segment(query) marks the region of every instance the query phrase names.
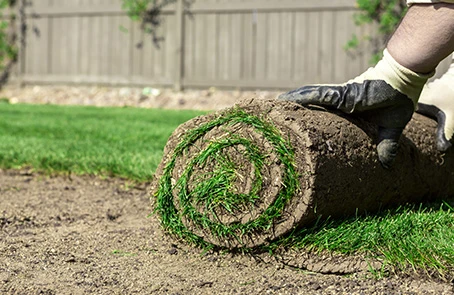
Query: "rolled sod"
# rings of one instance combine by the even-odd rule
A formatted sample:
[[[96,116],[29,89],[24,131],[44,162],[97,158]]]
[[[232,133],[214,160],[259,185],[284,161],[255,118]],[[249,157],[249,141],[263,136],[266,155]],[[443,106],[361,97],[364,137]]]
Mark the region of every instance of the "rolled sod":
[[[393,167],[387,170],[382,167],[378,161],[375,142],[376,127],[361,119],[316,108],[309,109],[292,103],[272,100],[250,99],[226,110],[192,119],[178,127],[170,137],[164,151],[164,157],[157,170],[151,188],[153,203],[165,229],[180,238],[199,245],[214,245],[227,248],[251,248],[263,245],[289,234],[295,229],[313,224],[317,219],[346,217],[411,202],[420,202],[454,194],[454,152],[440,153],[435,148],[435,134],[436,122],[416,113],[401,138],[399,153]]]

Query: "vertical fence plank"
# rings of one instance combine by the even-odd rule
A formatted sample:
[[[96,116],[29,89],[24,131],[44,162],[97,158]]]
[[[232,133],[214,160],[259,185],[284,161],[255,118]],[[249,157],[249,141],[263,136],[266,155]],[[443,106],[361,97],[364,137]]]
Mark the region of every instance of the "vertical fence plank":
[[[276,70],[279,78],[288,80],[292,79],[293,66],[294,54],[294,41],[293,37],[294,23],[294,13],[290,12],[285,12],[280,14],[280,22],[279,41],[278,45],[279,45],[278,57],[276,58],[279,60],[278,67]]]
[[[183,75],[182,71],[183,69],[183,64],[182,57],[183,53],[181,50],[179,55],[176,60],[175,55],[172,51],[177,46],[176,35],[176,14],[169,14],[165,16],[166,27],[164,35],[165,40],[163,46],[162,51],[163,59],[165,59],[165,79],[169,81],[175,80],[175,73],[177,66],[177,62],[181,73],[177,75],[182,79]],[[180,80],[180,86],[182,83]],[[182,43],[180,46],[183,47]]]
[[[69,44],[69,48],[67,57],[69,61],[69,65],[68,74],[75,76],[79,75],[78,68],[78,64],[80,63],[80,59],[81,51],[79,50],[80,46],[80,22],[81,16],[75,16],[68,19],[68,25],[66,34],[70,35]]]
[[[308,45],[307,51],[303,53],[306,55],[307,61],[307,75],[305,81],[311,84],[314,83],[320,83],[321,77],[320,78],[319,66],[318,66],[320,58],[320,19],[318,13],[313,11],[307,13],[306,31],[305,33],[307,37],[309,47]],[[313,57],[317,56],[317,58]]]
[[[218,16],[217,14],[206,15],[206,20],[205,18],[206,24],[205,23],[206,31],[206,46],[205,50],[206,54],[205,56],[206,76],[211,78],[216,77],[217,69],[217,62],[218,58],[217,53],[217,33],[218,29],[217,24],[218,24],[217,20]]]
[[[125,16],[114,16],[111,23],[112,37],[111,41],[109,43],[110,50],[112,53],[111,59],[118,62],[111,63],[110,76],[118,77],[124,75],[130,76],[132,63],[130,61],[130,54],[129,56],[131,45],[131,35],[132,33],[129,28],[129,19]]]
[[[241,70],[240,74],[241,79],[252,79],[253,75],[254,44],[254,29],[256,25],[255,18],[255,13],[256,12],[252,11],[241,15],[241,28],[242,28],[241,32],[242,36],[241,37],[242,51]]]
[[[130,33],[132,36],[131,52],[132,60],[129,61],[132,65],[132,79],[138,78],[143,76],[142,68],[143,66],[143,54],[144,48],[143,31],[140,29],[139,24],[135,23],[132,26]]]
[[[267,52],[268,34],[267,30],[268,24],[268,18],[266,13],[257,13],[256,35],[255,42],[256,46],[255,47],[255,70],[254,75],[255,79],[260,80],[265,80],[266,76],[267,60]]]
[[[362,61],[364,53],[362,49],[363,49],[364,44],[362,41],[362,28],[355,26],[353,22],[346,20],[345,19],[346,23],[347,31],[350,32],[350,37],[356,34],[361,43],[358,49],[353,51],[353,54],[348,56],[348,61],[346,67],[346,74],[348,79],[352,78],[361,73],[363,69],[362,65]]]
[[[265,45],[267,49],[267,53],[266,74],[265,79],[275,80],[279,77],[280,73],[278,71],[281,60],[280,54],[279,54],[281,34],[280,19],[280,13],[273,12],[268,15],[267,32],[267,41]]]
[[[217,79],[227,80],[230,78],[230,74],[231,44],[230,38],[231,30],[230,28],[231,24],[231,15],[227,14],[220,14],[219,17],[219,22],[218,59],[219,66],[218,71]]]
[[[332,12],[320,12],[320,19],[320,57],[318,60],[319,64],[320,82],[325,84],[333,82],[334,76],[333,74],[334,70],[333,63],[334,65],[334,58],[335,54],[334,41],[336,38],[336,33],[333,26],[335,14]]]
[[[87,77],[94,77],[99,74],[100,70],[99,71],[100,65],[99,66],[100,61],[99,50],[101,42],[100,41],[100,27],[101,19],[93,16],[88,16],[89,35],[88,52],[85,53],[89,55],[88,73]]]
[[[109,75],[111,60],[111,55],[112,53],[110,43],[112,31],[111,28],[111,17],[105,16],[100,17],[100,31],[97,37],[101,40],[99,46],[97,49],[99,56],[99,75],[104,79]]]
[[[80,18],[80,46],[79,44],[80,52],[79,54],[80,58],[78,71],[80,75],[87,76],[89,74],[90,62],[90,55],[89,53],[91,40],[90,39],[90,32],[92,29],[90,26],[90,17],[85,16]]]
[[[184,0],[177,0],[176,11],[175,9],[176,23],[176,30],[175,39],[176,37],[175,46],[176,50],[175,54],[175,58],[176,62],[175,65],[175,69],[174,86],[175,90],[180,91],[183,86],[183,77],[184,53],[183,49],[184,43],[184,22],[185,18],[184,7]]]
[[[229,68],[229,78],[239,79],[241,76],[241,68],[242,52],[241,48],[242,48],[241,36],[242,36],[241,32],[242,28],[241,23],[241,14],[235,14],[231,16],[230,29],[230,36],[229,42],[230,46],[229,51],[230,49]]]
[[[335,24],[338,31],[336,38],[336,42],[335,44],[336,48],[341,48],[341,51],[345,47],[348,41],[351,36],[347,29],[347,23],[344,21],[350,17],[350,12],[339,12],[336,18]],[[347,58],[350,51],[345,51],[344,54],[339,54],[335,57],[334,66],[334,70],[333,72],[334,76],[333,83],[343,83],[349,79],[345,74],[345,69],[347,65]]]
[[[307,66],[308,62],[308,53],[310,49],[308,38],[309,31],[308,28],[309,21],[307,12],[295,12],[295,22],[294,31],[292,37],[294,44],[292,50],[294,53],[291,61],[293,65],[293,74],[292,76],[294,80],[302,83],[308,76]]]
[[[66,66],[66,60],[64,56],[66,52],[66,42],[67,38],[64,33],[65,25],[61,17],[55,17],[53,20],[53,30],[52,35],[53,33],[52,44],[52,55],[53,59],[52,68],[52,73],[56,75],[62,75]]]
[[[25,0],[19,0],[17,4],[17,8],[15,12],[18,17],[15,29],[17,33],[17,37],[18,58],[17,62],[16,75],[18,87],[23,85],[23,78],[25,71],[25,60],[26,56],[25,49],[25,45],[23,41],[26,37],[25,33],[23,30],[22,25],[26,20],[22,10],[23,5]]]
[[[194,35],[196,18],[189,15],[185,15],[184,24],[183,29],[184,27],[184,42],[181,44],[185,47],[182,48],[182,53],[184,56],[183,62],[184,66],[184,70],[183,73],[184,77],[190,77],[194,75],[194,59],[195,41],[195,37]],[[175,48],[178,50],[178,46]],[[177,40],[178,43],[178,37]]]
[[[193,72],[196,77],[206,78],[206,71],[207,65],[205,61],[206,59],[206,15],[199,15],[195,17],[194,40],[194,55]]]

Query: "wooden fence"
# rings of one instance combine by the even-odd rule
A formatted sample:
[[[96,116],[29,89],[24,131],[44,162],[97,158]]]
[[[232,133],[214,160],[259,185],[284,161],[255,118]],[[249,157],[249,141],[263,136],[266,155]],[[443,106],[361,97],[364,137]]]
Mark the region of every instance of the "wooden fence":
[[[26,10],[27,31],[26,36],[26,45],[21,52],[18,76],[23,83],[78,83],[186,88],[211,86],[233,88],[293,88],[303,84],[341,82],[360,73],[368,67],[372,49],[365,45],[354,55],[347,53],[343,48],[354,33],[363,36],[374,34],[373,27],[358,27],[354,25],[355,0],[196,0],[186,9],[181,0],[163,9],[157,35],[159,39],[157,48],[150,35],[143,32],[137,23],[132,22],[122,9],[120,0],[33,0]]]

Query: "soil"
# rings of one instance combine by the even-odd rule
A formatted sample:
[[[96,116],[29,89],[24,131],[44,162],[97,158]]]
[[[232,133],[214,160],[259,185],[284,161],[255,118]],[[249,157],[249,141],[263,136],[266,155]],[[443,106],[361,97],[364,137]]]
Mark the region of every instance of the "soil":
[[[49,176],[19,171],[0,171],[0,192],[2,199],[0,206],[0,294],[217,294],[454,294],[452,283],[417,275],[390,275],[383,279],[372,278],[362,257],[323,256],[300,252],[282,252],[273,257],[266,254],[239,254],[208,252],[181,243],[163,233],[156,216],[148,217],[151,209],[146,183],[139,185],[120,179],[104,179],[87,176]]]
[[[379,269],[379,262],[368,260],[362,257],[346,257],[331,254],[317,255],[300,251],[282,251],[272,256],[266,253],[250,254],[239,254],[205,251],[187,245],[164,233],[156,216],[148,217],[152,209],[148,193],[149,183],[137,184],[121,179],[69,175],[51,176],[23,171],[0,171],[0,294],[234,294],[454,294],[453,282],[431,277],[427,274],[406,274],[389,272],[385,278],[377,279],[368,270],[369,263]],[[188,91],[184,93],[151,89],[83,87],[45,86],[30,86],[23,88],[5,88],[0,93],[0,99],[5,97],[12,103],[42,103],[108,106],[127,106],[215,110],[229,107],[246,96],[273,98],[277,93],[267,92],[250,92],[207,90]]]

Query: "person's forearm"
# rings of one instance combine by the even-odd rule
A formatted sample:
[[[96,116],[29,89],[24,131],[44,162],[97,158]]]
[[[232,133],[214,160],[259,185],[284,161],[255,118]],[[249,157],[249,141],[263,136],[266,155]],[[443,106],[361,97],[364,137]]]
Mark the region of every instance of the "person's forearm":
[[[454,51],[454,4],[442,3],[438,4],[415,4],[410,7],[403,20],[389,41],[387,47],[388,51],[395,60],[405,67],[419,73],[428,73],[434,71],[438,63]]]

